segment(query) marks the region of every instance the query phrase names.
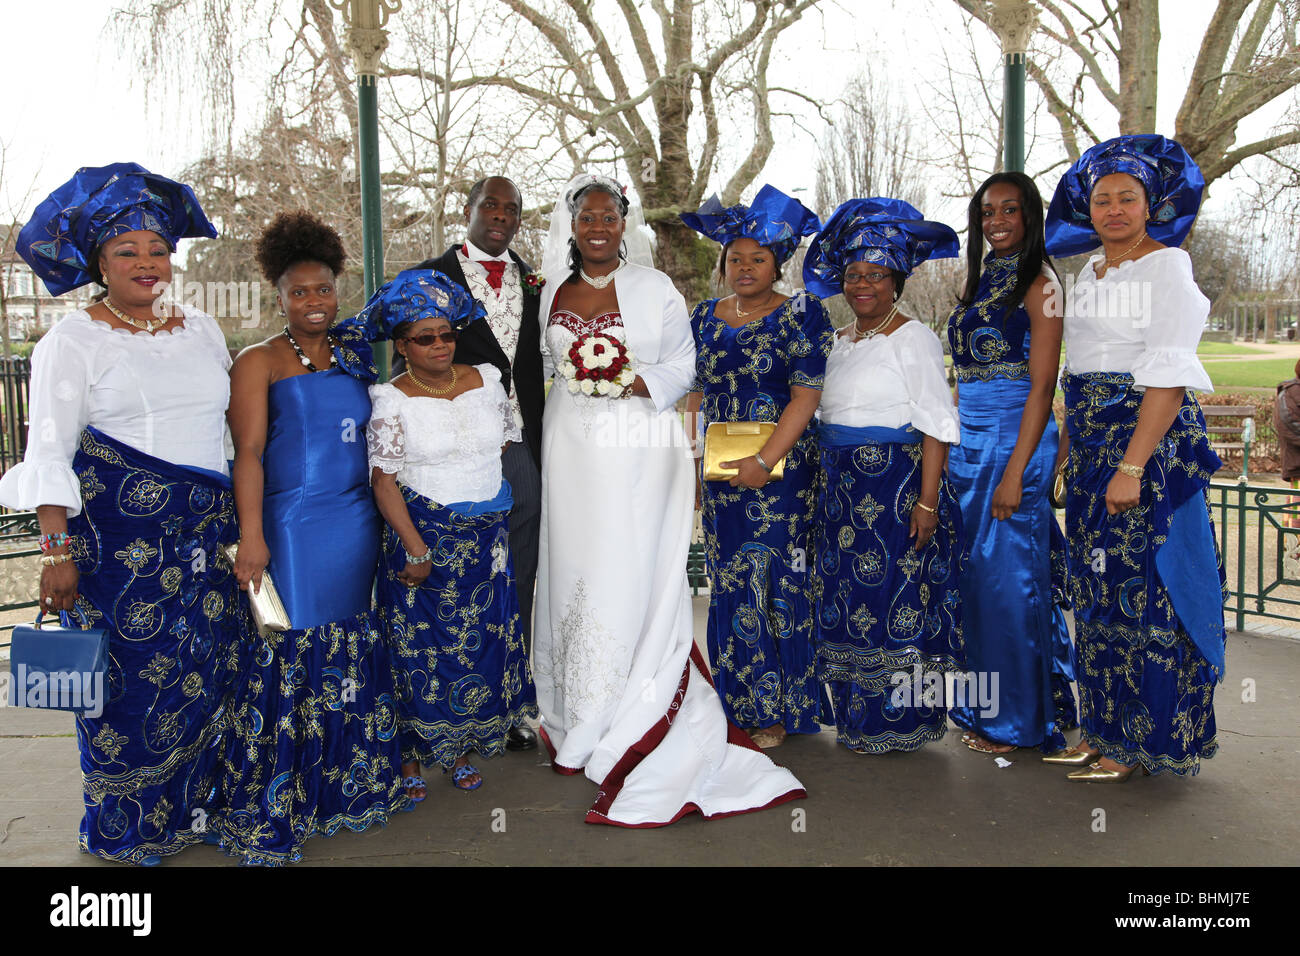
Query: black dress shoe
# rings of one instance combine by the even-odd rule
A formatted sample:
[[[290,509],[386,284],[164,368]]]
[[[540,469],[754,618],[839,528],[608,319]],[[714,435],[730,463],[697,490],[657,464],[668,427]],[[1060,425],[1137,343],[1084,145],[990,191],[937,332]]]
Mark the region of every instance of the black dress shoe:
[[[508,751],[523,751],[536,749],[538,743],[536,733],[526,727],[514,727],[507,733],[505,746]]]

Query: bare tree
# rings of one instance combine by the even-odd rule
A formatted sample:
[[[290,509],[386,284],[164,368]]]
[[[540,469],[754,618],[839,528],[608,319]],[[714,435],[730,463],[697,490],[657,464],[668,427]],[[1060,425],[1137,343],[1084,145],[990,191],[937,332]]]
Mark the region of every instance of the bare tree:
[[[1056,121],[1069,159],[1101,139],[1096,121],[1102,109],[1113,115],[1121,133],[1155,133],[1159,49],[1161,40],[1159,0],[1040,0],[1039,34],[1051,43],[1037,43],[1026,69]],[[1172,131],[1200,166],[1209,185],[1246,160],[1300,142],[1300,128],[1290,124],[1260,139],[1237,144],[1240,124],[1280,97],[1292,95],[1300,83],[1300,0],[1219,0],[1207,25]],[[954,0],[963,11],[991,28],[993,4],[987,0]],[[1042,49],[1056,58],[1043,63]]]
[[[846,199],[880,196],[904,200],[921,209],[925,207],[927,195],[926,176],[914,145],[914,126],[908,111],[900,106],[897,95],[887,80],[880,80],[868,65],[848,81],[841,96],[838,117],[821,138],[817,163],[816,206],[825,216]]]
[[[660,264],[689,296],[699,295],[701,257],[695,235],[678,220],[678,213],[696,208],[705,195],[724,145],[725,108],[749,118],[750,130],[736,130],[728,139],[741,144],[741,155],[720,193],[724,203],[736,203],[764,167],[774,145],[773,121],[779,96],[800,104],[801,112],[821,108],[799,91],[769,86],[767,77],[778,39],[819,0],[654,0],[648,6],[627,0],[598,5],[581,0],[529,3],[522,0],[495,0],[512,35],[511,52],[519,69],[500,68],[500,63],[447,84],[453,89],[494,86],[550,110],[563,153],[575,166],[601,155],[625,167],[657,238]],[[388,75],[403,72],[394,65]]]

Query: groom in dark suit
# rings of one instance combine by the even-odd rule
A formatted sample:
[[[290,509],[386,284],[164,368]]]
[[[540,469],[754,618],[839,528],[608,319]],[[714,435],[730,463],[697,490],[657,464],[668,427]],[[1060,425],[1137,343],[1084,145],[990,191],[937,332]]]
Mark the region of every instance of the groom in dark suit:
[[[512,488],[514,502],[509,518],[510,547],[515,571],[525,650],[530,652],[532,614],[539,545],[541,428],[544,397],[538,314],[540,286],[527,286],[522,280],[532,272],[528,264],[508,248],[521,224],[522,200],[517,186],[506,177],[487,177],[472,185],[464,211],[468,224],[467,241],[415,267],[437,270],[468,290],[486,308],[487,316],[470,324],[457,337],[455,361],[467,364],[491,363],[499,370],[524,441],[509,443],[502,457],[503,475]],[[524,725],[511,730],[506,743],[509,750],[535,749],[537,736]]]

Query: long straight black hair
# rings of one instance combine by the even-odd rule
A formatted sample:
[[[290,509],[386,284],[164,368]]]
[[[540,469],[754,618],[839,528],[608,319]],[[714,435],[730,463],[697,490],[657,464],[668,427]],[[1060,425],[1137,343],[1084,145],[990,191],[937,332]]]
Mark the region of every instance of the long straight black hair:
[[[1019,306],[1033,283],[1041,273],[1045,263],[1059,281],[1059,274],[1045,251],[1043,199],[1032,179],[1020,172],[993,173],[977,190],[968,207],[967,276],[963,292],[959,299],[962,305],[969,306],[974,303],[983,266],[984,251],[983,218],[983,197],[991,186],[1005,183],[1013,186],[1020,192],[1022,220],[1025,228],[1025,239],[1018,264],[1016,284],[1003,308],[1008,312]]]

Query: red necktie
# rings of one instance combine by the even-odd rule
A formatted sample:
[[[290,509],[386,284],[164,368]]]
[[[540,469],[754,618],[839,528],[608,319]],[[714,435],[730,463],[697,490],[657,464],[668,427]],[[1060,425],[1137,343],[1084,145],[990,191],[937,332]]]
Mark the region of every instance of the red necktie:
[[[502,286],[502,279],[504,271],[506,267],[506,262],[499,260],[485,260],[478,263],[486,269],[488,281],[492,289],[499,291]]]

